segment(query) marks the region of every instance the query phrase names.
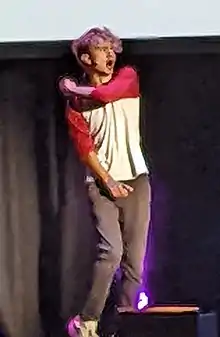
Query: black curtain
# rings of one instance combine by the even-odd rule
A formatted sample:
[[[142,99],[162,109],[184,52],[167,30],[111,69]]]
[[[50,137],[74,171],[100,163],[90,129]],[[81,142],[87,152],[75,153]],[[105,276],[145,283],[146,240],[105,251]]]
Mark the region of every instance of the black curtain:
[[[162,303],[196,303],[205,308],[215,307],[218,303],[220,292],[220,225],[220,187],[219,183],[220,157],[220,104],[219,95],[220,73],[220,53],[206,54],[192,54],[154,55],[147,60],[142,60],[142,86],[143,92],[146,97],[145,111],[147,124],[144,134],[146,138],[149,153],[151,157],[153,197],[152,210],[152,233],[150,243],[148,260],[147,277],[150,294],[154,301]],[[149,72],[145,71],[147,63]]]
[[[34,129],[35,89],[29,73],[33,71],[30,65],[26,65],[26,71],[15,64],[5,62],[1,63],[0,81],[1,92],[0,97],[0,322],[11,336],[39,336],[38,293],[38,265],[39,249],[40,221],[38,199],[38,190],[36,170],[36,160],[34,150]]]
[[[70,56],[54,59],[28,59],[8,61],[0,61],[0,242],[0,321],[11,337],[39,336],[40,329],[54,334],[66,318],[80,309],[89,286],[96,239],[88,200],[83,184],[83,168],[78,160],[68,136],[63,111],[63,103],[56,90],[56,81],[59,75],[78,72],[78,68]],[[219,271],[220,255],[220,211],[219,204],[220,198],[218,177],[220,165],[220,113],[219,89],[220,81],[220,55],[176,55],[160,55],[127,57],[123,62],[135,64],[140,71],[142,93],[141,126],[145,153],[152,171],[153,200],[152,207],[152,227],[146,266],[146,279],[151,297],[156,302],[196,302],[213,306],[220,294],[220,275]]]
[[[66,72],[61,66],[69,63],[65,60],[60,63],[55,60],[26,60],[2,61],[1,73],[0,116],[0,207],[1,248],[0,261],[1,280],[0,291],[1,325],[9,336],[15,337],[38,336],[43,327],[44,332],[56,333],[60,327],[61,318],[66,319],[72,314],[79,310],[89,284],[89,277],[96,237],[92,223],[89,204],[83,185],[83,169],[76,156],[72,145],[68,138],[64,115],[63,105],[57,93],[56,82],[59,75]]]

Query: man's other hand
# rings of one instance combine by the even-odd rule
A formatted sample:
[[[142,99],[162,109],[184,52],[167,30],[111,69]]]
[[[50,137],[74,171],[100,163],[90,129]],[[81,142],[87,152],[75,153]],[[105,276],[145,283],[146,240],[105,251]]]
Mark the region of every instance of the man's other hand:
[[[130,186],[126,184],[119,182],[113,180],[115,179],[109,178],[108,179],[108,180],[104,182],[104,183],[111,195],[114,199],[120,198],[124,198],[128,196],[132,191],[133,193],[133,188]]]

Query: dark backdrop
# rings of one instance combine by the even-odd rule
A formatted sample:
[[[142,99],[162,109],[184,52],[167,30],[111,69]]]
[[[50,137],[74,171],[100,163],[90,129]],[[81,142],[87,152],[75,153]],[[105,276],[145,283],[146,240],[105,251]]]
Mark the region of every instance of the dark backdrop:
[[[88,200],[83,185],[83,169],[68,138],[63,111],[63,103],[56,90],[57,76],[70,72],[77,73],[78,69],[63,43],[46,43],[37,45],[29,44],[0,45],[0,261],[0,319],[12,337],[39,337],[39,309],[45,330],[56,330],[60,320],[80,309],[88,287],[95,243],[95,238]],[[220,42],[215,40],[182,39],[127,43],[123,62],[134,64],[140,72],[142,94],[141,125],[144,149],[150,165],[153,190],[152,215],[152,225],[146,269],[146,278],[152,301],[162,303],[167,302],[196,303],[207,306],[214,306],[220,295],[220,193],[219,180],[220,158]]]

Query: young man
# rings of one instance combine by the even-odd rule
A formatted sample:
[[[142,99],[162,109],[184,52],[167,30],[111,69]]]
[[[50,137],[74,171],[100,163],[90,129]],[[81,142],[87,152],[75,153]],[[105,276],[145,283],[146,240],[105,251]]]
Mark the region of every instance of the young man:
[[[68,101],[66,111],[70,134],[81,159],[88,169],[86,180],[89,195],[97,221],[96,224],[99,235],[97,258],[94,268],[93,283],[83,311],[79,314],[79,320],[76,326],[76,336],[84,337],[97,336],[97,324],[104,307],[114,275],[120,265],[122,273],[122,291],[119,305],[120,309],[134,307],[135,298],[141,281],[143,262],[145,254],[150,214],[150,189],[147,169],[140,145],[139,116],[139,80],[136,72],[131,66],[124,67],[115,72],[116,54],[122,52],[121,41],[107,29],[93,28],[72,43],[71,47],[74,54],[85,73],[83,84],[77,85],[75,81],[68,78],[60,79],[59,88]]]

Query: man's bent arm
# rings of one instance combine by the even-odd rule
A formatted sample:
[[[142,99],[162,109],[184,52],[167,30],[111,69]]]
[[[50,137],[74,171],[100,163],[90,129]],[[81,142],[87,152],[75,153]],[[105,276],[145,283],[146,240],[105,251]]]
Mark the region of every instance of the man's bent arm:
[[[124,98],[131,98],[138,97],[140,93],[139,92],[139,81],[138,76],[135,70],[131,67],[125,67],[121,69],[116,75],[110,82],[96,87],[86,86],[77,86],[73,87],[70,91],[66,91],[64,84],[65,78],[60,81],[60,89],[62,93],[66,96],[77,95],[85,97],[91,97],[92,99],[100,101],[106,103],[115,101]]]

